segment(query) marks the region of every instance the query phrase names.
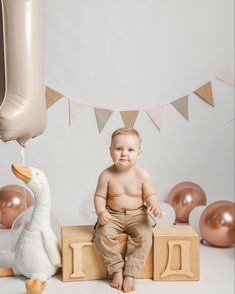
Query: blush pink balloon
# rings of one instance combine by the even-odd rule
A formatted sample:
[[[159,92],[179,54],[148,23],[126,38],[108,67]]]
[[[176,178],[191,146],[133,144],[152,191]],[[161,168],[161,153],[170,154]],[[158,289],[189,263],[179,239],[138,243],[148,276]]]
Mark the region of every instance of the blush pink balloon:
[[[194,207],[202,205],[206,205],[207,202],[206,195],[202,188],[198,185],[192,182],[182,182],[173,187],[168,196],[166,200],[166,202],[170,204],[174,209],[176,214],[176,220],[174,221],[181,223],[188,223],[189,221],[189,217],[190,213]]]
[[[202,237],[210,244],[217,247],[229,247],[235,244],[235,204],[229,201],[220,200],[222,201],[217,201],[207,206],[200,218],[200,222],[199,224]]]
[[[30,207],[33,203],[34,202],[31,194],[25,187],[18,185],[9,185],[2,187],[0,190],[0,224],[1,224],[9,228],[11,227],[14,221],[18,215],[22,213],[25,209],[25,190],[26,192],[26,208]]]

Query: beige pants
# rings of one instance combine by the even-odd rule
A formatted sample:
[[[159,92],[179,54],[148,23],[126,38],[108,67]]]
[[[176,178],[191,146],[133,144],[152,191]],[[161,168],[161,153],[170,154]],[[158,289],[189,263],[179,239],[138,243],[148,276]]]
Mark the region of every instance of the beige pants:
[[[98,224],[95,231],[95,237],[94,241],[102,256],[106,265],[108,271],[110,275],[123,270],[123,274],[127,276],[132,276],[136,278],[140,277],[147,256],[152,244],[152,232],[147,213],[141,208],[132,211],[120,212],[114,211],[108,208],[107,209],[112,217],[106,225],[102,225]],[[117,238],[117,235],[124,232],[128,234],[127,248],[125,262],[124,261],[120,253],[119,242]]]

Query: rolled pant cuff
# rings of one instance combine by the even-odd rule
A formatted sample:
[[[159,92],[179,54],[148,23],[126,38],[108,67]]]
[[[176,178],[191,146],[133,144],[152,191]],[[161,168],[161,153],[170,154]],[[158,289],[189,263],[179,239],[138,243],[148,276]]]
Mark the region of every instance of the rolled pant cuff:
[[[107,270],[109,275],[113,275],[111,274],[118,272],[123,271],[124,263],[121,263],[115,266],[111,266],[109,267],[108,265]]]
[[[123,274],[123,275],[128,276],[130,276],[136,278],[140,278],[141,276],[141,271],[137,270],[134,270],[129,267],[125,267]]]

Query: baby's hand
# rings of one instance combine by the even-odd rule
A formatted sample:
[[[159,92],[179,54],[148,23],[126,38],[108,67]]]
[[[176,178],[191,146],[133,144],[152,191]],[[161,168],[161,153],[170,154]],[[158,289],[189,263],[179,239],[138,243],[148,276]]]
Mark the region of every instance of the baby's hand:
[[[111,217],[110,213],[105,210],[106,211],[102,211],[98,216],[98,222],[102,225],[104,225],[108,223],[108,222],[111,218]]]
[[[164,214],[160,207],[158,206],[150,205],[147,210],[147,212],[153,214],[155,217],[162,218]]]

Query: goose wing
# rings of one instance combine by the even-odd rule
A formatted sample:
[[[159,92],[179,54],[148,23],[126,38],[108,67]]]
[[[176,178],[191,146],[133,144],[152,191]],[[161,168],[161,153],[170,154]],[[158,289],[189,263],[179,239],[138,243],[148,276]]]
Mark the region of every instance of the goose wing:
[[[48,257],[53,265],[56,266],[61,266],[61,259],[60,248],[59,243],[55,235],[52,230],[45,230],[41,231],[42,238],[45,250],[46,250]]]

